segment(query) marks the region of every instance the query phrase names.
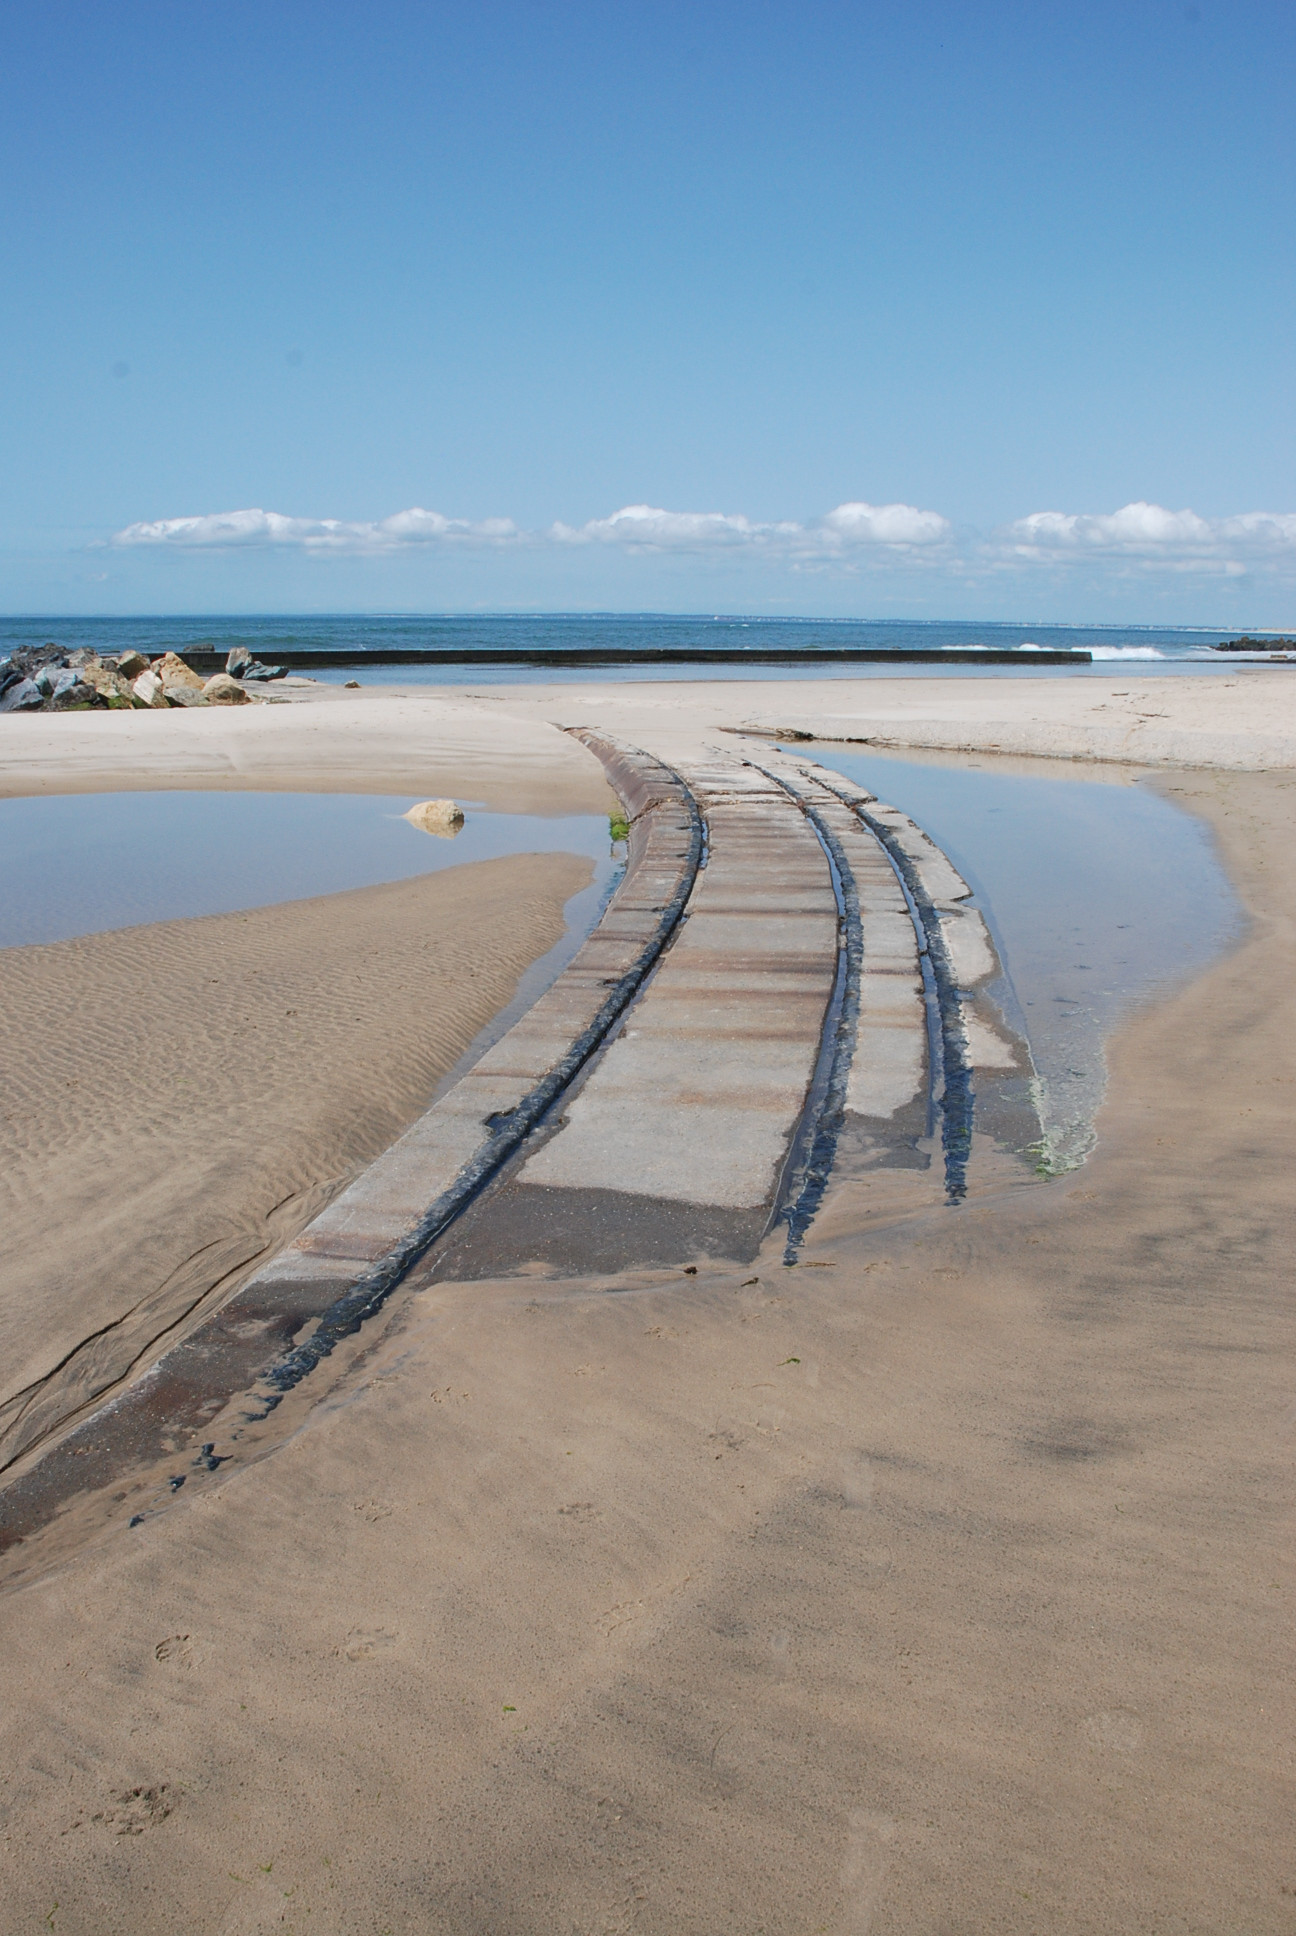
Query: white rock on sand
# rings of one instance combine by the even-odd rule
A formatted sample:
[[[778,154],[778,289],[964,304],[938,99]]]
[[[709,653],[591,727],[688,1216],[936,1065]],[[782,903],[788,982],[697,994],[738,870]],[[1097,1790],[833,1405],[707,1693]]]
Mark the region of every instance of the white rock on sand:
[[[252,703],[252,696],[238,680],[228,673],[218,673],[210,678],[202,688],[203,697],[209,704],[226,705],[239,705]]]
[[[453,799],[434,799],[420,802],[411,807],[404,816],[406,820],[423,831],[441,838],[453,838],[462,828],[465,818],[463,811]]]
[[[135,678],[132,685],[132,692],[146,707],[157,709],[164,708],[167,703],[162,681],[151,669],[147,669]]]
[[[161,681],[169,697],[180,691],[187,691],[201,695],[205,682],[184,660],[172,651],[168,651],[152,668]]]

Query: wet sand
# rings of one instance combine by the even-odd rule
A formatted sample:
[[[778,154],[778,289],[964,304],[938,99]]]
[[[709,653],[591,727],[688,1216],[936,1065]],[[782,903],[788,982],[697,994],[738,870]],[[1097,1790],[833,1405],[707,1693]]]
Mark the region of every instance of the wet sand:
[[[200,1317],[294,1235],[428,1105],[437,1083],[514,991],[522,971],[564,935],[563,903],[589,881],[589,861],[570,854],[539,854],[491,861],[409,880],[234,914],[157,923],[50,944],[0,950],[0,1008],[8,1019],[0,1061],[0,1217],[6,1234],[0,1276],[0,1460],[5,1465]]]
[[[846,1188],[830,1195],[798,1270],[783,1269],[777,1242],[750,1269],[428,1287],[340,1359],[280,1450],[226,1480],[196,1477],[169,1512],[98,1544],[0,1604],[7,1677],[0,1784],[10,1928],[76,1931],[577,1932],[929,1932],[1291,1929],[1296,1886],[1292,1765],[1293,1407],[1296,1331],[1289,1293],[1296,1057],[1296,776],[1171,772],[1159,783],[1213,827],[1253,925],[1233,954],[1115,1038],[1098,1151],[1071,1180],[879,1231],[862,1229]],[[675,688],[675,731],[706,729],[697,694]],[[627,732],[634,704],[621,687],[606,709]]]

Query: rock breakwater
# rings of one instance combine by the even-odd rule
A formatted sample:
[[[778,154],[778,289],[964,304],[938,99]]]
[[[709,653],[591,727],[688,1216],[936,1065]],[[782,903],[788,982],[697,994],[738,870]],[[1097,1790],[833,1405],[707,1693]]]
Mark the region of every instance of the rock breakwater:
[[[283,677],[287,668],[260,663],[241,646],[230,652],[225,671],[205,680],[172,650],[150,659],[136,649],[102,657],[86,647],[68,652],[52,642],[44,646],[18,650],[0,662],[0,713],[175,708],[249,703],[255,698],[247,682],[262,683]]]

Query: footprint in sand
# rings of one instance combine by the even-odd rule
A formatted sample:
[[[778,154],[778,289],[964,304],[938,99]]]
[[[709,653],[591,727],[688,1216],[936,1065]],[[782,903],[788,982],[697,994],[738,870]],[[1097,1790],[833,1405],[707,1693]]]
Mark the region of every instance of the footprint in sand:
[[[91,1819],[120,1836],[137,1835],[165,1820],[172,1813],[173,1804],[169,1783],[162,1782],[137,1786],[113,1792],[109,1807],[94,1814]]]
[[[384,1501],[370,1499],[352,1502],[352,1510],[359,1514],[366,1523],[375,1523],[392,1515],[393,1507]]]
[[[879,1545],[862,1548],[852,1556],[852,1573],[856,1583],[869,1590],[873,1590],[883,1585],[891,1577],[896,1562],[891,1548]]]
[[[1083,1718],[1082,1729],[1090,1744],[1105,1751],[1126,1754],[1136,1752],[1142,1745],[1144,1734],[1143,1724],[1138,1716],[1130,1710],[1119,1709],[1098,1712]]]
[[[352,1629],[337,1652],[349,1661],[357,1662],[374,1658],[391,1651],[397,1644],[399,1635],[393,1631],[385,1629]]]
[[[843,1459],[841,1473],[841,1495],[845,1508],[858,1511],[866,1509],[873,1504],[875,1481],[872,1461],[863,1453],[852,1452]]]
[[[842,1913],[835,1926],[834,1936],[869,1936],[893,1861],[896,1824],[889,1817],[860,1810],[849,1817],[841,1878]]]
[[[642,1619],[644,1612],[644,1601],[619,1603],[597,1615],[596,1624],[604,1637],[610,1637],[614,1633]]]
[[[282,1892],[269,1883],[258,1880],[250,1885],[234,1900],[219,1928],[219,1936],[269,1936],[269,1932],[287,1928],[290,1905]]]
[[[746,1430],[738,1421],[721,1418],[716,1421],[714,1429],[708,1434],[708,1441],[713,1448],[713,1457],[722,1457],[725,1452],[736,1452],[746,1443]]]
[[[155,1659],[160,1663],[168,1664],[179,1667],[189,1667],[193,1660],[193,1648],[190,1635],[186,1633],[169,1636],[159,1641],[154,1648]]]

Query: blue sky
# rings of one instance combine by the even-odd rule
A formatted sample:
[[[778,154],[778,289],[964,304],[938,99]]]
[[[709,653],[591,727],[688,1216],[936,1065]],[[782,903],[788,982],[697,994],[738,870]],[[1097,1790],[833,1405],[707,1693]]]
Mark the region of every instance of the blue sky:
[[[1148,0],[1069,5],[497,4],[60,4],[8,7],[0,24],[4,295],[0,311],[0,608],[13,612],[619,609],[1284,624],[1296,623],[1293,372],[1296,14],[1289,5]]]

